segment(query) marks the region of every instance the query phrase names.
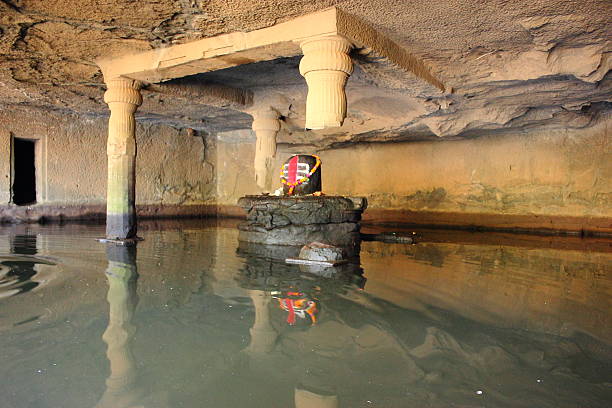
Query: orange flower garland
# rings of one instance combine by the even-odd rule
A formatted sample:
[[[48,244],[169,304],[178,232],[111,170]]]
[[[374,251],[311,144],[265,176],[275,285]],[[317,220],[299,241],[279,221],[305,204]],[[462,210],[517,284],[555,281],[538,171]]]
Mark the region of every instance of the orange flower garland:
[[[309,180],[309,179],[317,170],[321,166],[321,161],[318,156],[313,154],[314,155],[310,155],[315,158],[316,162],[312,169],[310,170],[309,174],[299,179],[294,182],[289,182],[284,176],[284,168],[285,164],[282,165],[280,173],[281,183],[290,187],[287,195],[292,195],[294,190],[296,186],[300,185]]]

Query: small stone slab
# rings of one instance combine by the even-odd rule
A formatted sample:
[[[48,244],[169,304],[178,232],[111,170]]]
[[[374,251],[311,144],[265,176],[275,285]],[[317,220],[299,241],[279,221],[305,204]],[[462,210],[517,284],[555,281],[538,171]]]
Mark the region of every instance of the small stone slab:
[[[348,261],[344,259],[343,260],[329,261],[317,260],[313,260],[297,258],[288,258],[284,261],[289,264],[293,264],[314,265],[320,265],[328,267],[332,267],[343,264],[347,263]]]
[[[134,237],[136,238],[131,238],[123,240],[119,239],[115,239],[99,238],[95,240],[102,243],[110,243],[118,245],[127,246],[131,246],[136,245],[138,241],[143,241],[144,239],[140,237]]]
[[[311,242],[311,243],[304,245],[301,249],[299,256],[300,259],[315,261],[326,261],[330,262],[339,261],[345,259],[345,255],[342,248],[326,244],[319,242]]]

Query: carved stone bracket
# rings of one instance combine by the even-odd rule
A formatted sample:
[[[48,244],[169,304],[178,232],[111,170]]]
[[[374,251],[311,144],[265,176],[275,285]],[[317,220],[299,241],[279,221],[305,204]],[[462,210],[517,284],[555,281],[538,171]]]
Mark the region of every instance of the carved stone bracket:
[[[300,44],[304,55],[300,63],[300,73],[305,77],[308,87],[308,92],[306,108],[306,119],[305,128],[310,129],[319,129],[341,126],[346,116],[346,100],[345,89],[346,81],[353,71],[353,64],[349,54],[353,44],[341,36],[335,35],[306,40]]]

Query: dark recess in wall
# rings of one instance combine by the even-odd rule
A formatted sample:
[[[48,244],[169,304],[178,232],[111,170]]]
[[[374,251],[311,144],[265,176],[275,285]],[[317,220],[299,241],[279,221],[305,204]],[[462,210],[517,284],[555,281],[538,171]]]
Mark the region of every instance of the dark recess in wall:
[[[19,205],[25,205],[35,203],[36,199],[36,180],[35,157],[35,140],[31,140],[15,138],[13,140],[13,153],[14,179],[12,189],[13,196],[12,199],[14,204]]]

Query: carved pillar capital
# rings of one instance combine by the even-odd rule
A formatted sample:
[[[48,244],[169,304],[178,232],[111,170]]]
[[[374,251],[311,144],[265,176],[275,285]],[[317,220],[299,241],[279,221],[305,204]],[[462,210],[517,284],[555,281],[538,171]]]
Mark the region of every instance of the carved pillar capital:
[[[277,132],[280,130],[280,126],[279,115],[277,111],[270,107],[264,108],[254,111],[252,115],[253,117],[252,128],[256,133],[260,131],[270,131]]]
[[[308,87],[308,92],[306,108],[306,129],[320,129],[341,126],[346,116],[346,102],[345,87],[347,79],[353,71],[353,64],[349,54],[353,44],[341,36],[336,35],[314,38],[303,41],[300,45],[304,55],[300,63],[300,74],[305,77]]]
[[[107,86],[107,90],[104,95],[104,100],[109,106],[114,103],[120,103],[132,105],[134,106],[134,110],[142,104],[142,97],[140,92],[141,84],[139,81],[121,77],[119,78],[115,78],[105,81]]]
[[[304,76],[308,73],[313,71],[326,70],[341,71],[349,75],[353,73],[353,65],[349,54],[353,47],[351,43],[343,37],[336,35],[313,38],[303,41],[300,46],[304,55],[300,62],[300,73]]]

